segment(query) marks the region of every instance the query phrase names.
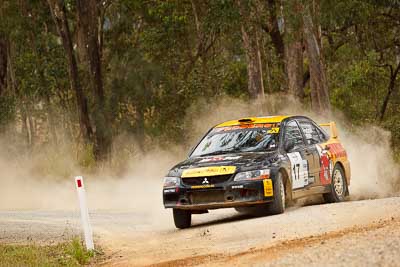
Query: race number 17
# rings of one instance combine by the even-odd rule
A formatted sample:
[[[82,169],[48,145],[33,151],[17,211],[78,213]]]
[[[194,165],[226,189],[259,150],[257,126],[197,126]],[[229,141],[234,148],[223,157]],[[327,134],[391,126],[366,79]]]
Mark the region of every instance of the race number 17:
[[[294,164],[293,167],[294,178],[295,180],[299,180],[300,178],[300,164],[298,163],[299,164]]]

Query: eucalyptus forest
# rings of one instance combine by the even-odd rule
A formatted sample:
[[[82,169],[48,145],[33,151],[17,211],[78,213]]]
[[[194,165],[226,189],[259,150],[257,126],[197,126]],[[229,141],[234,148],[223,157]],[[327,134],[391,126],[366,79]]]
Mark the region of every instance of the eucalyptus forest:
[[[7,136],[8,140],[1,148],[18,147],[29,153],[48,144],[57,145],[67,140],[75,144],[76,150],[83,151],[95,162],[109,160],[116,136],[126,133],[135,137],[135,150],[146,151],[154,139],[161,140],[163,144],[186,143],[186,136],[182,121],[189,108],[200,99],[234,98],[245,101],[248,105],[283,94],[291,96],[303,107],[319,114],[328,114],[339,110],[352,125],[377,125],[391,132],[391,143],[396,152],[400,147],[400,94],[399,90],[400,52],[400,3],[396,0],[336,0],[256,0],[250,1],[230,0],[0,0],[0,135]]]

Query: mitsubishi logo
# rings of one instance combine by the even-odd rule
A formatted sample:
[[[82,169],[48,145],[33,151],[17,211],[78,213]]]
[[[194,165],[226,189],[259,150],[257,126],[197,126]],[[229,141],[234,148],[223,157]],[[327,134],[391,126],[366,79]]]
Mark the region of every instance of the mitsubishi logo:
[[[209,184],[209,180],[208,182],[207,178],[204,178],[203,182],[201,183],[204,184]]]

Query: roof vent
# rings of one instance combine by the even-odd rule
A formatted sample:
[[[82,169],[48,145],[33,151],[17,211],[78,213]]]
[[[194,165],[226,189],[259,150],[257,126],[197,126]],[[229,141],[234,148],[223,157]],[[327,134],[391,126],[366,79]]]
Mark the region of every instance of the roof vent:
[[[241,123],[250,123],[254,121],[252,118],[241,118],[243,119],[239,119],[238,122]]]

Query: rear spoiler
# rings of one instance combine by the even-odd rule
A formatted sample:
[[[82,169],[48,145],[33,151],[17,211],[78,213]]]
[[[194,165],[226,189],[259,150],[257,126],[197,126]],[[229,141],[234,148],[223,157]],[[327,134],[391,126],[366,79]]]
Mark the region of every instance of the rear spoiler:
[[[320,126],[325,127],[329,127],[330,129],[330,138],[334,139],[338,139],[338,133],[337,129],[336,124],[335,122],[328,122],[330,123],[325,123],[319,124]]]

